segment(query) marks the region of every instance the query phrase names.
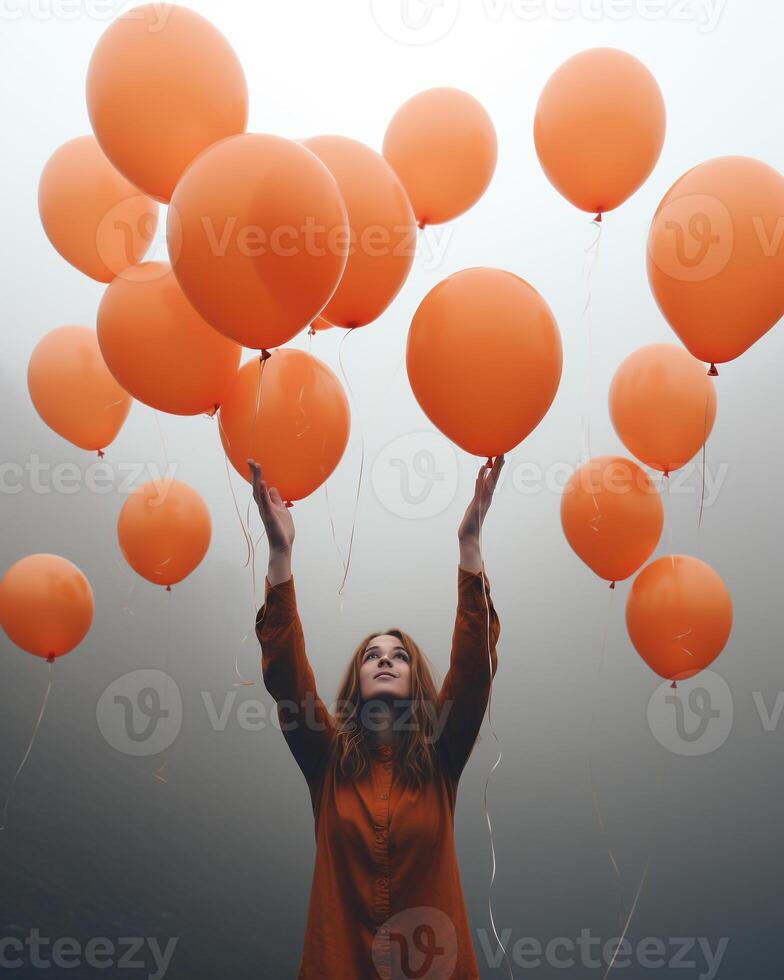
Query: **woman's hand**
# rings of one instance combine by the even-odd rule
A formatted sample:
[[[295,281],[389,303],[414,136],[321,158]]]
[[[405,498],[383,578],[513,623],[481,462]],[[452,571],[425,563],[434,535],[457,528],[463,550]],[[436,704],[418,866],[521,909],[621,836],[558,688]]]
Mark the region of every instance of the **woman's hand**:
[[[476,480],[474,495],[466,511],[458,531],[460,550],[460,565],[468,571],[475,572],[481,571],[480,533],[483,522],[492,501],[494,491],[505,460],[503,455],[498,455],[490,467],[483,463]]]
[[[285,505],[277,488],[268,488],[263,476],[261,466],[252,459],[247,460],[252,478],[253,494],[267,535],[269,546],[269,569],[268,576],[272,585],[286,580],[291,576],[290,565],[291,553],[295,535],[294,523],[289,508]]]

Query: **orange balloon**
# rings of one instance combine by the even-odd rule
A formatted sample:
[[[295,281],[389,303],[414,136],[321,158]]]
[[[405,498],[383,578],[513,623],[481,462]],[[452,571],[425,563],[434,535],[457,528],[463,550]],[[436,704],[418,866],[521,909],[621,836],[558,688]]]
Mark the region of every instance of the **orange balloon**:
[[[239,365],[242,348],[217,332],[197,314],[185,297],[168,263],[148,262],[132,267],[107,287],[98,310],[97,331],[102,353],[112,374],[133,397],[156,409],[178,415],[194,415],[205,412],[214,413],[232,384]]]
[[[140,575],[155,584],[169,586],[181,581],[199,565],[208,550],[211,536],[211,521],[208,509],[201,496],[187,484],[170,478],[151,481],[135,489],[121,508],[117,526],[119,545],[128,564]]]
[[[113,441],[127,417],[132,399],[113,377],[103,359],[95,331],[85,326],[61,326],[49,332],[36,346],[29,361],[27,377],[28,388],[33,405],[42,419],[52,430],[78,447],[87,450],[101,450]]]
[[[609,391],[609,409],[612,422],[625,447],[642,462],[667,474],[683,466],[701,450],[711,431],[716,417],[716,395],[712,381],[706,374],[704,365],[680,346],[671,344],[653,344],[636,350],[623,361],[616,372]]]
[[[329,329],[335,326],[335,325],[326,320],[323,316],[317,316],[311,324],[311,328],[315,331],[321,331]]]
[[[52,154],[42,171],[38,191],[39,214],[46,234],[55,249],[72,265],[95,280],[107,282],[128,266],[142,259],[156,233],[159,206],[115,170],[92,136],[81,136],[65,143]]]
[[[331,474],[341,459],[348,441],[350,422],[348,401],[337,377],[322,361],[305,352],[293,349],[277,349],[264,363],[263,373],[260,379],[260,358],[255,358],[243,365],[236,377],[234,385],[219,411],[219,430],[224,449],[233,466],[243,478],[250,482],[247,459],[253,458],[262,464],[267,484],[278,488],[283,498],[288,501],[302,499],[316,490]]]
[[[633,582],[626,604],[626,620],[629,636],[639,655],[660,676],[673,681],[686,680],[707,667],[717,658],[727,643],[732,628],[733,612],[730,594],[723,580],[711,566],[696,558],[685,555],[668,555],[658,559],[643,569]]]
[[[21,559],[9,568],[0,582],[0,625],[15,644],[30,653],[51,661],[66,654],[80,643],[89,630],[93,617],[94,607],[93,594],[89,581],[76,565],[56,554],[32,554]]]
[[[176,276],[190,302],[214,328],[244,346],[259,349],[279,347],[311,323],[326,305],[341,279],[348,251],[347,213],[336,181],[325,165],[301,144],[272,135],[246,134],[224,140],[201,155],[182,178],[173,197],[166,228],[169,252]]]
[[[534,125],[536,151],[545,174],[556,189],[575,206],[585,211],[601,214],[617,207],[633,194],[647,178],[659,158],[665,136],[666,114],[663,98],[655,78],[641,62],[626,52],[611,48],[593,48],[575,55],[559,67],[546,83],[537,104]]]
[[[699,359],[713,364],[730,361],[744,352],[784,315],[784,250],[778,245],[777,230],[784,211],[784,178],[777,170],[760,161],[745,157],[732,156],[713,159],[691,169],[672,185],[657,208],[649,231],[647,268],[650,285],[662,313],[683,343]]]
[[[346,206],[350,231],[350,245],[346,266],[336,291],[323,311],[324,317],[333,325],[350,328],[366,325],[379,317],[396,296],[409,273],[416,248],[416,222],[406,192],[394,171],[383,157],[362,143],[340,136],[322,136],[304,140],[303,145],[320,158],[336,179]]]
[[[634,462],[623,457],[606,455],[592,458],[575,471],[565,486],[561,501],[561,522],[567,541],[574,551],[598,576],[613,583],[625,579],[638,570],[654,551],[660,538],[663,525],[663,511],[660,496],[647,474]]]
[[[481,104],[469,94],[454,88],[433,88],[417,94],[402,105],[390,122],[384,138],[383,154],[397,174],[407,192],[420,227],[446,222],[465,212],[479,200],[491,181],[497,161],[497,140],[492,120]]]
[[[414,395],[428,418],[450,439],[469,453],[490,457],[510,451],[536,427],[549,409],[558,388],[562,366],[562,349],[558,328],[549,306],[530,284],[508,271],[486,268],[474,268],[461,271],[442,281],[427,294],[416,311],[408,335],[406,359],[408,374]]]
[[[200,152],[218,140],[243,132],[247,123],[248,91],[242,68],[231,46],[211,23],[190,9],[168,3],[153,3],[133,8],[115,20],[102,35],[94,50],[87,73],[87,107],[94,132],[108,158],[132,183],[161,202],[168,202],[184,170]]]

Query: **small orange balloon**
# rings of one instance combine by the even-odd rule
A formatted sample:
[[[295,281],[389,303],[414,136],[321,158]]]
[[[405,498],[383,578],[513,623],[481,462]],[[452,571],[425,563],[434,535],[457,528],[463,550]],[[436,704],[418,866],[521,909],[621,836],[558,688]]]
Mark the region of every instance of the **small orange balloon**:
[[[732,628],[733,612],[730,594],[723,580],[711,566],[696,558],[685,555],[668,555],[658,559],[643,569],[633,582],[626,604],[626,620],[629,636],[639,655],[660,676],[673,681],[685,681],[710,665],[719,655],[727,643]]]
[[[673,330],[695,357],[713,364],[733,360],[757,341],[784,315],[784,251],[778,243],[778,229],[784,210],[784,177],[776,170],[761,161],[745,157],[732,156],[713,159],[694,167],[675,182],[662,199],[652,221],[648,239],[647,275],[657,304]]]
[[[489,457],[510,451],[536,427],[547,412],[558,389],[562,365],[562,348],[558,328],[548,304],[530,284],[513,274],[499,269],[475,268],[461,271],[442,281],[427,294],[416,311],[408,335],[406,358],[409,379],[415,396],[425,414],[447,437],[470,453]]]
[[[120,548],[129,565],[142,577],[158,585],[169,586],[181,581],[199,565],[208,550],[211,537],[211,521],[209,511],[202,497],[192,488],[181,481],[165,478],[151,481],[135,489],[125,502],[119,514],[117,529]]]
[[[329,329],[335,326],[335,325],[326,320],[323,316],[317,316],[311,324],[311,328],[315,331],[321,331]]]
[[[94,609],[93,593],[88,579],[75,564],[55,554],[31,554],[11,566],[0,581],[0,625],[15,644],[31,654],[50,660],[65,655],[82,641],[91,626]]]
[[[304,140],[303,145],[320,158],[336,179],[346,206],[350,231],[350,244],[346,266],[336,291],[323,311],[324,318],[333,325],[349,328],[366,325],[378,318],[394,299],[408,275],[416,248],[416,222],[406,192],[394,171],[383,157],[362,143],[340,136],[322,136]]]
[[[537,105],[534,124],[534,139],[539,160],[548,179],[564,197],[581,210],[600,214],[616,208],[636,191],[652,171],[660,155],[665,135],[666,113],[661,91],[654,77],[641,62],[626,52],[610,48],[593,48],[575,55],[558,68],[545,85]]]
[[[92,136],[83,136],[68,141],[53,153],[42,171],[38,191],[39,214],[46,234],[55,249],[72,265],[96,281],[107,282],[128,266],[141,260],[155,235],[158,217],[158,206],[151,198],[143,194],[114,168]]]
[[[561,522],[567,541],[578,556],[600,577],[613,583],[625,579],[637,571],[655,550],[661,535],[663,524],[663,510],[659,493],[645,472],[633,461],[622,457],[606,455],[592,458],[574,472],[564,488],[561,503]]]
[[[491,181],[497,161],[497,138],[491,118],[481,104],[469,94],[454,88],[433,88],[417,94],[402,105],[390,122],[384,138],[383,154],[397,174],[407,192],[420,227],[446,222],[465,212],[479,200]]]
[[[36,345],[29,362],[27,376],[28,389],[34,406],[42,419],[52,430],[78,447],[87,450],[101,450],[113,441],[127,417],[132,399],[112,375],[103,359],[95,331],[85,326],[61,326],[51,331]]]
[[[716,393],[711,379],[707,376],[704,365],[680,346],[671,344],[653,344],[636,350],[622,362],[615,374],[609,390],[609,409],[612,422],[625,447],[642,462],[667,474],[682,467],[702,449],[712,429],[716,414]]]
[[[178,415],[194,415],[205,412],[214,413],[232,384],[239,365],[241,347],[220,334],[201,318],[186,299],[168,263],[148,262],[130,268],[107,287],[98,310],[97,325],[98,340],[107,365],[118,382],[138,400],[156,409]]]
[[[302,499],[315,491],[329,477],[342,457],[349,438],[350,416],[348,402],[338,378],[322,361],[305,352],[293,349],[277,349],[265,360],[262,375],[259,357],[247,362],[238,372],[234,385],[219,411],[219,431],[225,452],[237,472],[250,483],[247,458],[254,458],[262,465],[267,485],[276,487],[287,502]]]
[[[259,350],[281,346],[314,320],[333,295],[344,271],[349,243],[346,211],[336,180],[317,156],[298,143],[272,135],[246,134],[227,139],[201,154],[182,178],[173,197],[167,220],[169,253],[174,271],[188,300],[215,329],[244,346]]]
[[[219,140],[245,131],[248,109],[247,87],[242,68],[231,46],[209,21],[193,11],[174,4],[154,3],[133,8],[115,20],[102,35],[94,50],[87,73],[87,106],[94,133],[110,161],[135,185],[161,202],[168,202],[184,170],[201,151]]]

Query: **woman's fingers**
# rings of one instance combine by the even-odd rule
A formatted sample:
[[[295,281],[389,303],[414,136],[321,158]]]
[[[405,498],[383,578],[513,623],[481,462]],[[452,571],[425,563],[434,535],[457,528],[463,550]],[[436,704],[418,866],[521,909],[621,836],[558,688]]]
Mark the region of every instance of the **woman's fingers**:
[[[269,489],[269,496],[272,502],[277,505],[283,505],[283,501],[280,493],[276,486]]]

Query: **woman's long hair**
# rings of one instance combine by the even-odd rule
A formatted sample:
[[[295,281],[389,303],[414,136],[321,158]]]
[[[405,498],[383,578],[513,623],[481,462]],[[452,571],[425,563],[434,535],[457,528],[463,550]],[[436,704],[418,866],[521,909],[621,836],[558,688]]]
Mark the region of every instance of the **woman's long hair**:
[[[437,691],[430,663],[412,637],[401,629],[393,628],[370,633],[357,645],[339,688],[335,713],[337,727],[336,736],[337,772],[345,778],[358,778],[370,770],[368,735],[362,720],[364,701],[361,696],[360,670],[367,645],[372,638],[381,635],[392,635],[398,638],[409,657],[411,676],[410,698],[404,704],[405,716],[401,723],[397,744],[401,778],[408,786],[419,788],[434,777],[436,768],[434,737],[437,702]]]

